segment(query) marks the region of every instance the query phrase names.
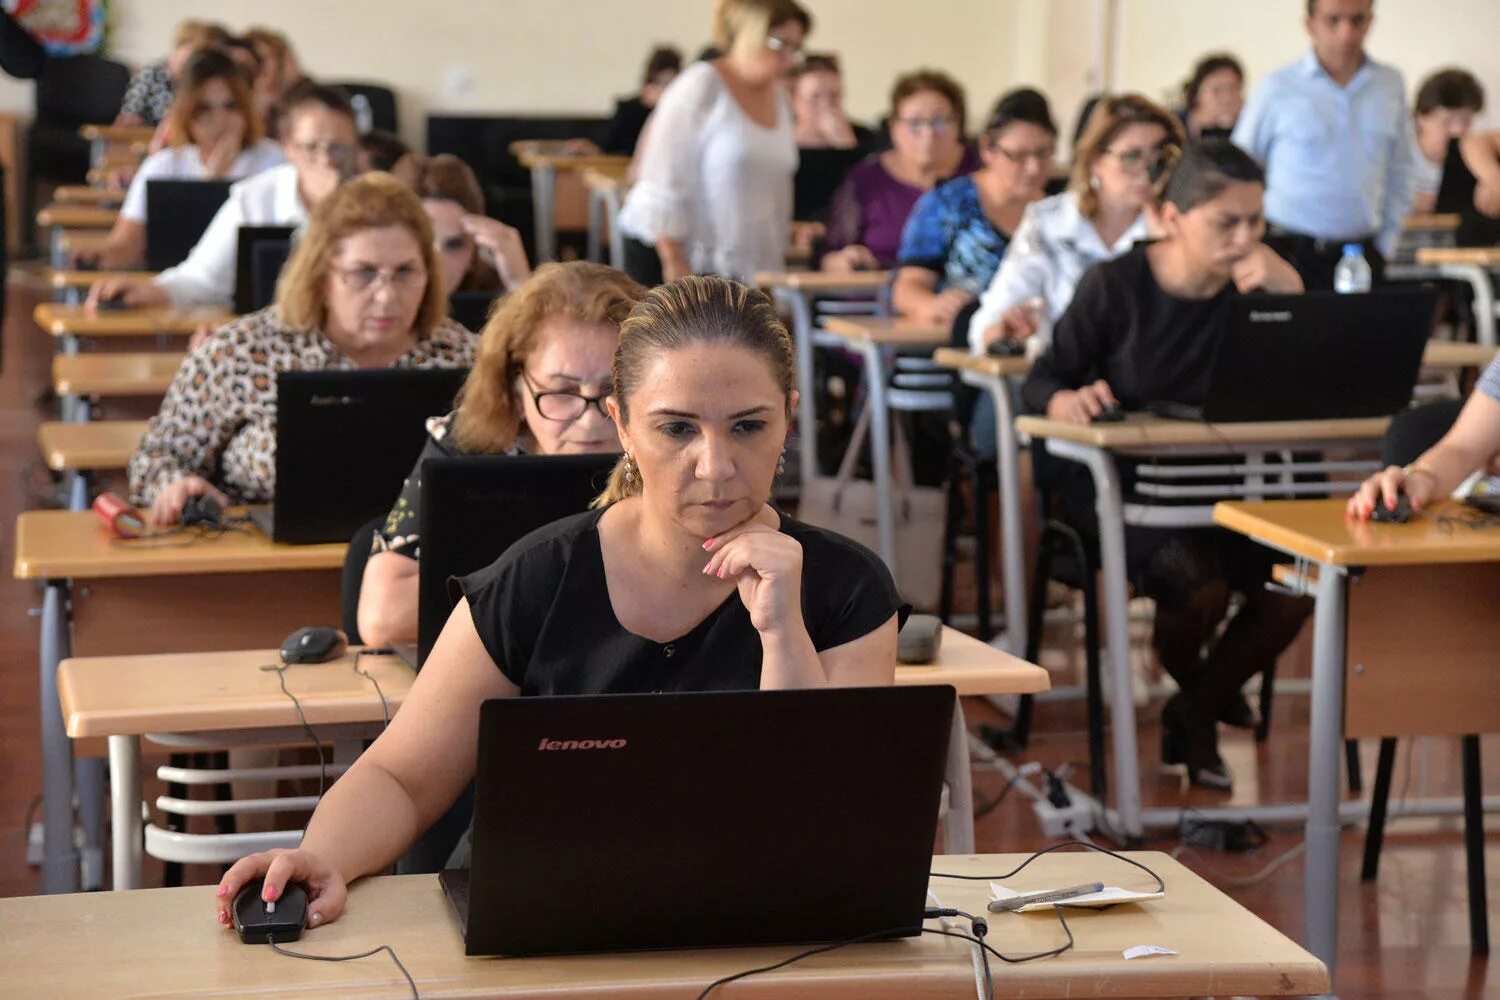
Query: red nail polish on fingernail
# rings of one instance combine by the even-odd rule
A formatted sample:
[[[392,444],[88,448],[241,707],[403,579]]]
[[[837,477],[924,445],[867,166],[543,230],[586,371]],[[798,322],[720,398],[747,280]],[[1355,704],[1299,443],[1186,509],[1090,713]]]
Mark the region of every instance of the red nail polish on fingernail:
[[[711,549],[714,543],[715,539],[711,537],[704,541],[702,547],[706,550]]]
[[[217,887],[216,896],[222,897],[226,895],[227,887],[221,884]]]

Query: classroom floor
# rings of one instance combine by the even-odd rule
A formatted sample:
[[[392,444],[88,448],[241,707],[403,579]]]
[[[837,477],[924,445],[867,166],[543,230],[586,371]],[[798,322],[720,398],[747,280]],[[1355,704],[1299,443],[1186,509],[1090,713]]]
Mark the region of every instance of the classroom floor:
[[[1352,826],[1343,834],[1339,993],[1346,1000],[1443,1000],[1500,996],[1500,974],[1469,954],[1464,858],[1459,820],[1411,818],[1389,824],[1379,883],[1363,886],[1357,879],[1364,830]],[[0,579],[0,803],[0,897],[37,893],[39,873],[25,864],[26,825],[41,786],[36,696],[36,622],[27,610],[40,604],[36,587],[13,580],[7,571]],[[36,426],[56,411],[38,397],[47,384],[52,345],[31,322],[31,310],[45,290],[24,272],[10,281],[0,364],[0,565],[10,568],[12,527],[18,512],[37,505],[49,482],[36,447]],[[1273,828],[1268,845],[1244,855],[1186,853],[1181,859],[1251,910],[1296,939],[1302,935],[1303,864],[1299,855],[1280,865],[1253,886],[1240,884],[1300,844],[1301,828]],[[1285,801],[1304,796],[1306,780],[1306,696],[1280,692],[1269,744],[1259,747],[1238,731],[1224,738],[1224,754],[1236,776],[1235,801]],[[1391,798],[1460,794],[1457,740],[1432,740],[1415,749],[1403,742],[1397,761]],[[1053,704],[1040,707],[1031,744],[1015,761],[1037,760],[1052,768],[1087,758],[1081,704]],[[1156,753],[1158,705],[1140,710],[1140,760],[1145,804],[1180,807],[1221,803],[1222,795],[1186,790],[1178,774],[1162,770]],[[1014,793],[976,824],[980,852],[1033,851],[1046,843],[1027,799]],[[1043,661],[1059,684],[1077,683],[1079,660],[1072,628],[1052,628]],[[1500,833],[1492,819],[1486,845],[1492,935],[1500,935]],[[1500,791],[1500,738],[1484,741],[1486,785],[1491,794]],[[1306,635],[1283,662],[1280,677],[1307,676]],[[982,802],[1001,791],[1003,780],[980,766],[975,774],[976,796]],[[967,705],[970,725],[1002,718],[984,702]],[[186,878],[191,883],[215,881],[216,869],[189,867]],[[1363,747],[1366,782],[1372,781],[1376,745],[1368,740]],[[159,884],[161,866],[147,858],[146,885]],[[1165,836],[1147,846],[1171,852],[1177,840]],[[159,788],[147,783],[146,796],[156,795]]]

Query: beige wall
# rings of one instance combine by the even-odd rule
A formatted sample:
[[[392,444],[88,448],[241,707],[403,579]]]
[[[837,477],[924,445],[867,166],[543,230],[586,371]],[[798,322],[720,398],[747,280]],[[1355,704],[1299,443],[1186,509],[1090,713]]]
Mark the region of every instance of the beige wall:
[[[644,54],[654,42],[673,42],[690,55],[708,39],[711,0],[112,0],[111,51],[132,65],[162,54],[178,21],[187,16],[218,18],[234,29],[265,23],[288,31],[310,71],[322,76],[384,80],[401,94],[405,133],[420,142],[424,111],[607,113],[613,96],[632,92]],[[1253,81],[1305,50],[1298,0],[925,0],[805,0],[817,19],[811,46],[843,54],[849,108],[861,120],[879,118],[893,76],[920,65],[937,65],[955,75],[969,90],[972,127],[1002,89],[1028,82],[1048,91],[1063,130],[1070,130],[1080,99],[1104,78],[1106,52],[1118,84],[1161,98],[1173,92],[1198,54],[1225,47],[1243,57]],[[1495,102],[1500,102],[1500,60],[1493,54],[1500,35],[1500,0],[1382,0],[1370,47],[1377,57],[1398,64],[1414,88],[1421,75],[1442,64],[1457,63],[1478,71]],[[0,77],[0,110],[25,112],[31,105],[30,86]],[[1119,37],[1107,46],[1102,31],[1112,23]]]

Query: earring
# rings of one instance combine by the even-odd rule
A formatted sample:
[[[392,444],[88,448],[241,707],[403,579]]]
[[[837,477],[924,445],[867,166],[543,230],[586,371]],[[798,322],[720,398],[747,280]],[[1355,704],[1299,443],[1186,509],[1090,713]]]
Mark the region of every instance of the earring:
[[[627,487],[633,486],[636,476],[635,469],[630,455],[626,453],[623,458],[622,463],[624,483]]]
[[[786,471],[786,451],[784,447],[779,456],[776,471],[776,476],[783,476]]]
[[[1100,180],[1097,174],[1095,174],[1090,177],[1090,188],[1096,191],[1100,188]]]

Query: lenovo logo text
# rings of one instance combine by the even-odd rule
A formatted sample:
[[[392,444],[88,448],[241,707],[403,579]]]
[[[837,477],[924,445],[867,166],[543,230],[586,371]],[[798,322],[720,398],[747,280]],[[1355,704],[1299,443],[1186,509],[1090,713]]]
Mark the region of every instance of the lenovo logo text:
[[[1261,310],[1251,310],[1249,318],[1252,323],[1281,323],[1290,322],[1293,314],[1288,310],[1279,311]]]
[[[628,744],[627,739],[608,739],[558,740],[542,738],[537,748],[540,751],[587,750],[615,750],[625,748]]]

